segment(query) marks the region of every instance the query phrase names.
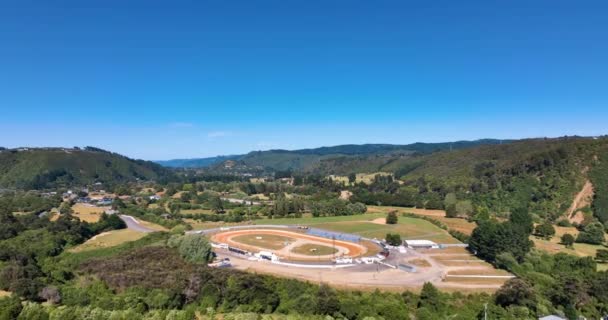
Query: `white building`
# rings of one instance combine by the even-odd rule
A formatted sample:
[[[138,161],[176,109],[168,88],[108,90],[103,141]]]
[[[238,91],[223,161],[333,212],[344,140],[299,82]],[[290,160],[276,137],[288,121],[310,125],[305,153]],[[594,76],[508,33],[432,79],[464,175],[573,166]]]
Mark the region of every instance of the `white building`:
[[[435,249],[440,248],[438,244],[432,241],[428,240],[405,240],[405,242],[406,246],[412,249]]]

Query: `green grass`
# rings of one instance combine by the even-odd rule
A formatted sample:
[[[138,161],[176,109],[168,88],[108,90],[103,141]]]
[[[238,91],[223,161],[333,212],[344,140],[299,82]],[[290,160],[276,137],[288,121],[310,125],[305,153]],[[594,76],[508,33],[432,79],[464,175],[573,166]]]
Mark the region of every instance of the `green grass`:
[[[128,229],[123,229],[121,230],[116,230],[101,234],[95,237],[90,239],[86,242],[69,250],[71,252],[78,252],[116,246],[120,245],[127,242],[139,240],[147,234]]]
[[[237,236],[232,238],[233,241],[245,244],[268,249],[274,250],[278,250],[286,246],[287,241],[290,243],[295,241],[295,239],[283,236],[266,234],[260,233],[262,234],[252,234]],[[257,238],[260,237],[260,239]]]
[[[321,256],[334,254],[338,252],[339,251],[331,247],[321,245],[311,244],[305,244],[303,245],[302,245],[292,249],[291,252],[298,254],[313,256]]]
[[[255,224],[267,224],[304,225],[333,231],[358,234],[365,237],[372,238],[384,239],[387,233],[398,233],[405,239],[426,239],[440,243],[459,243],[459,241],[450,236],[446,231],[425,220],[421,219],[400,216],[398,225],[389,225],[370,223],[373,219],[386,217],[385,213],[375,213],[373,214],[368,214],[348,216],[320,217],[316,218],[312,217],[294,218],[272,219],[257,220]]]

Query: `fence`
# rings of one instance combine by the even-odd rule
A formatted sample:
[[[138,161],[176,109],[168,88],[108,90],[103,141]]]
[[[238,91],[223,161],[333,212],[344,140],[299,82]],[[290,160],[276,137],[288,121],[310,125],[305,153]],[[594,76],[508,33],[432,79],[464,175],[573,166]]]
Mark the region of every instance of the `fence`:
[[[361,241],[361,236],[350,234],[334,232],[322,230],[322,229],[311,228],[306,232],[310,235],[326,238],[344,241],[357,242]]]

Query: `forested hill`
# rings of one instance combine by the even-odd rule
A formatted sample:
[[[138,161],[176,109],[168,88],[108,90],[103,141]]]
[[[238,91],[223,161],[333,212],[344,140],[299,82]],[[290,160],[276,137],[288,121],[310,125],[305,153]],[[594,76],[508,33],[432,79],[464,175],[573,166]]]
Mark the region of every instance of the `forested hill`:
[[[37,189],[53,188],[65,186],[89,184],[99,182],[112,184],[140,180],[162,180],[170,177],[174,174],[168,169],[149,161],[131,159],[121,155],[92,147],[82,149],[54,148],[28,148],[0,150],[0,188]]]
[[[311,171],[315,169],[322,160],[345,156],[350,157],[369,157],[402,155],[425,154],[443,150],[454,150],[488,144],[492,145],[513,142],[511,140],[481,139],[473,141],[462,141],[439,143],[416,143],[404,145],[382,144],[363,144],[359,145],[353,144],[297,150],[280,150],[254,151],[247,154],[193,159],[176,159],[156,162],[164,166],[187,168],[222,167],[222,163],[229,160],[235,161],[240,165],[245,167],[263,169],[270,171],[282,170]]]

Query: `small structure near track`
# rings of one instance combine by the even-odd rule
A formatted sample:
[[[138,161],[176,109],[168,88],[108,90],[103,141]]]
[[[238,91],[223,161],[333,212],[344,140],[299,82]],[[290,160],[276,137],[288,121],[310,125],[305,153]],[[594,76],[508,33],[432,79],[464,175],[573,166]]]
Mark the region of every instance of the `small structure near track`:
[[[438,244],[432,241],[428,240],[405,240],[405,245],[410,248],[413,249],[436,249],[440,248]]]

